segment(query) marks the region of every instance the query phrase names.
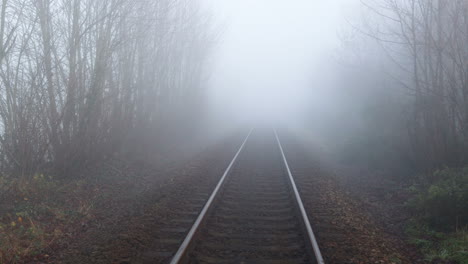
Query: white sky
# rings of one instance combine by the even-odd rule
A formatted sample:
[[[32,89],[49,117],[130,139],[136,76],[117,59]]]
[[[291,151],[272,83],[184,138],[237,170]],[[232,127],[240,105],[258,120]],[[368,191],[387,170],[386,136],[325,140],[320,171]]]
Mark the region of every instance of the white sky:
[[[258,118],[275,117],[300,111],[305,102],[312,102],[312,87],[322,82],[316,80],[317,71],[332,59],[339,45],[338,32],[347,25],[344,19],[356,0],[204,0],[213,11],[215,23],[223,25],[224,29],[215,57],[214,70],[211,81],[212,87],[212,97],[219,110],[223,109],[241,115]]]

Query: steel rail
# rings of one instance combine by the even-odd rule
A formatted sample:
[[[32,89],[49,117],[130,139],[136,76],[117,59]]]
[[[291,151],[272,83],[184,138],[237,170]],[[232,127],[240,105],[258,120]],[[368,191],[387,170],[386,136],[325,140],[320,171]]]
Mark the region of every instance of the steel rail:
[[[308,240],[312,247],[316,260],[318,264],[325,264],[317,242],[306,212],[303,203],[296,185],[285,155],[280,141],[278,136],[276,130],[274,129],[275,136],[281,153],[291,186],[293,190],[296,202],[299,209],[302,217],[303,223],[307,232]]]
[[[244,147],[253,129],[251,129],[239,149],[226,169],[220,180],[200,213],[187,235],[183,242],[169,264],[177,264],[181,263],[181,262],[192,242],[194,237],[206,216],[209,210],[212,205],[215,198],[224,183],[226,178],[230,171],[237,158]]]

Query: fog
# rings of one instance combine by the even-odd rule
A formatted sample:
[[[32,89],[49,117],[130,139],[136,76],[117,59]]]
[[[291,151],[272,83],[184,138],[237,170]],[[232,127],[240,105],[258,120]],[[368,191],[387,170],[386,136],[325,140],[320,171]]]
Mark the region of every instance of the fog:
[[[0,263],[273,263],[310,262],[312,252],[319,263],[467,263],[468,195],[468,0],[32,0],[1,0],[0,5]],[[319,241],[311,233],[312,225]]]
[[[360,0],[309,1],[237,0],[83,1],[75,0],[45,1],[3,0],[0,18],[0,134],[2,141],[0,158],[9,170],[34,171],[50,162],[61,164],[63,170],[75,164],[74,160],[93,160],[93,155],[152,146],[156,151],[165,152],[161,145],[181,144],[181,139],[198,143],[197,136],[205,137],[207,141],[227,137],[228,129],[241,127],[245,129],[264,122],[279,127],[286,122],[299,124],[304,131],[317,133],[316,140],[325,142],[318,134],[328,137],[329,142],[353,145],[362,153],[385,144],[409,155],[420,153],[420,159],[436,165],[453,146],[462,146],[467,134],[465,126],[468,114],[465,108],[466,66],[465,1],[450,1],[445,8],[426,1]],[[426,150],[436,138],[440,149]],[[419,10],[412,8],[417,2]]]
[[[206,5],[212,10],[214,22],[222,27],[219,43],[213,56],[213,69],[210,81],[210,95],[213,111],[240,120],[276,122],[283,120],[297,119],[310,111],[322,112],[332,104],[336,106],[338,99],[335,95],[333,69],[336,65],[341,43],[340,35],[344,32],[348,21],[354,15],[357,1],[347,0],[321,1],[311,1],[299,0],[294,2],[261,0],[253,1],[206,0]]]

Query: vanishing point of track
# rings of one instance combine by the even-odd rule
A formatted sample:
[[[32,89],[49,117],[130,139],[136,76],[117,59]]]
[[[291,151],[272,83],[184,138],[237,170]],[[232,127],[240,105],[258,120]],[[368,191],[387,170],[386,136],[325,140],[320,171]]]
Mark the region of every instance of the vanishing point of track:
[[[252,131],[247,136],[232,160],[176,253],[171,260],[170,264],[185,263],[273,263],[324,263],[317,243],[276,131],[270,131],[269,133]]]

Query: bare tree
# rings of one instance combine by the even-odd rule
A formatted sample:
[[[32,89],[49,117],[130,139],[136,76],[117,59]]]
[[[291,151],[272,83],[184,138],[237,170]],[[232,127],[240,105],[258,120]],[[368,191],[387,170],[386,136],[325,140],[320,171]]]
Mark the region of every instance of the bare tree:
[[[368,8],[377,22],[362,32],[381,43],[396,64],[402,69],[409,78],[410,82],[402,80],[402,84],[413,94],[413,113],[408,127],[414,148],[415,157],[423,167],[437,167],[442,165],[459,164],[466,161],[468,140],[467,135],[467,84],[468,51],[466,47],[468,43],[467,35],[468,3],[462,0],[432,0],[428,1],[418,0],[381,0],[377,1],[363,1],[364,6]]]
[[[143,133],[147,137],[153,137],[169,126],[168,120],[175,120],[176,113],[182,117],[194,112],[197,104],[189,102],[198,100],[202,96],[203,66],[208,54],[211,38],[210,29],[197,1],[176,0],[147,1],[143,0],[2,0],[0,22],[0,76],[2,80],[0,87],[1,148],[3,171],[21,171],[25,175],[42,168],[51,167],[62,173],[82,164],[118,150],[123,142],[140,137]],[[180,118],[176,121],[183,124],[188,118]]]

